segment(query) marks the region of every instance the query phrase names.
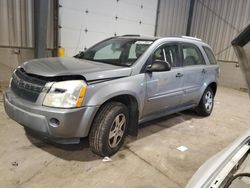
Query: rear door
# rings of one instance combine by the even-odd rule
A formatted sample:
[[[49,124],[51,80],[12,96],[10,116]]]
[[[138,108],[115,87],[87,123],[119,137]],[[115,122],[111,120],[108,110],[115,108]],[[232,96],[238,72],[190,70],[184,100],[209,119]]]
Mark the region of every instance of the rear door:
[[[155,60],[167,61],[171,66],[171,71],[158,72],[146,73],[146,81],[147,87],[146,94],[146,98],[143,115],[145,116],[152,115],[161,111],[165,111],[170,110],[177,107],[180,103],[183,95],[183,91],[181,88],[181,83],[183,72],[182,74],[182,69],[180,66],[180,57],[179,44],[175,43],[171,44],[165,44],[160,47],[152,54],[152,58],[148,64],[152,63]]]
[[[206,67],[207,68],[205,61],[200,50],[196,45],[189,43],[182,43],[181,46],[181,52],[183,67],[183,77],[182,88],[184,93],[183,96],[181,103],[184,107],[185,106],[191,105],[197,103],[199,99],[201,94],[200,93],[205,80],[205,76],[207,73]]]

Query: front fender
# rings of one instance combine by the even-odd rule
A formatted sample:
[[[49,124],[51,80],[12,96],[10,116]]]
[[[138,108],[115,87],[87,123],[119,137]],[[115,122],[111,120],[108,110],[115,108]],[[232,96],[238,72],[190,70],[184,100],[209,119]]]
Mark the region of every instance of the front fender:
[[[117,96],[122,95],[130,95],[136,98],[137,102],[138,102],[139,114],[142,112],[142,109],[144,105],[145,93],[146,89],[145,74],[138,74],[138,75],[121,78],[100,83],[91,85],[88,86],[84,101],[84,106],[99,106],[101,105],[110,99]]]

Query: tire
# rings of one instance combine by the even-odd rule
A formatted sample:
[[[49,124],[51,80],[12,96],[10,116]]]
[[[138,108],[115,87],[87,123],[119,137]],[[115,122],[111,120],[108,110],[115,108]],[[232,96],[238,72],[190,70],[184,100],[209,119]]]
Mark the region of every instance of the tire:
[[[92,152],[103,157],[106,156],[111,156],[117,152],[120,149],[124,142],[128,125],[128,111],[127,107],[123,104],[118,102],[110,102],[101,107],[93,122],[89,137],[89,140],[90,148]]]
[[[197,105],[196,111],[198,115],[203,116],[205,117],[210,115],[213,109],[214,103],[214,94],[211,88],[209,86],[204,92],[202,97],[200,101],[198,107]]]

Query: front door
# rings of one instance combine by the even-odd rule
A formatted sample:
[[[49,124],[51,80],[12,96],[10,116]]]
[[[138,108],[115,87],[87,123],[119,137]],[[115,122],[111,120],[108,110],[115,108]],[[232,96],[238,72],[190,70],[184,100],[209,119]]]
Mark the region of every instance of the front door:
[[[180,103],[181,99],[183,95],[183,90],[181,89],[182,79],[183,74],[180,65],[179,44],[165,44],[157,49],[152,55],[151,60],[152,62],[158,60],[168,62],[171,66],[171,71],[156,72],[146,73],[146,85],[147,83],[146,92],[146,98],[144,108],[143,117],[148,116],[156,114],[156,113],[165,112],[172,109],[177,107]]]

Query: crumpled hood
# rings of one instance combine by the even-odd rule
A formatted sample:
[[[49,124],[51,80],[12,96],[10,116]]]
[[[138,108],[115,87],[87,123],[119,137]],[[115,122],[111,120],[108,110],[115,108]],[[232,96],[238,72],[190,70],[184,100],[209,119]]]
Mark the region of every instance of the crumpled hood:
[[[131,67],[124,67],[107,64],[80,59],[74,58],[61,58],[55,57],[53,58],[48,58],[36,59],[25,62],[21,66],[27,73],[47,77],[63,76],[70,75],[82,75],[87,81],[113,78],[130,76],[131,72]]]

